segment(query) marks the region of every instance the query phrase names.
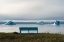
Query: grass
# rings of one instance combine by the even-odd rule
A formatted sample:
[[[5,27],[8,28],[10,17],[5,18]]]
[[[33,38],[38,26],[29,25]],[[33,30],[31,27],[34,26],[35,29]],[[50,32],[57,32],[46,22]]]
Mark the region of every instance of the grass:
[[[0,33],[0,42],[64,42],[64,35],[60,34],[56,34],[44,33],[32,34],[24,34],[12,33]]]

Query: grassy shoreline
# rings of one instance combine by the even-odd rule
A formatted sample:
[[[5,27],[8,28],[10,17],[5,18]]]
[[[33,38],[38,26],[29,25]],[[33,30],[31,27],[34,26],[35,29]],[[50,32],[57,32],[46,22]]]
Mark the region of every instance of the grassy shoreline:
[[[62,34],[57,34],[45,33],[32,34],[22,34],[16,33],[18,34],[14,33],[0,33],[0,42],[64,42],[64,35]]]

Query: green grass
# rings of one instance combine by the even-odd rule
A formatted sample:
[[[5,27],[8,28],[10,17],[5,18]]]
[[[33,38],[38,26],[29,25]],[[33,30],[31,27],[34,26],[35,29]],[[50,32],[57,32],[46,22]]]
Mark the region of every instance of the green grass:
[[[56,34],[44,33],[32,34],[23,34],[19,35],[21,34],[9,33],[0,33],[0,42],[64,42],[64,35],[60,34]]]

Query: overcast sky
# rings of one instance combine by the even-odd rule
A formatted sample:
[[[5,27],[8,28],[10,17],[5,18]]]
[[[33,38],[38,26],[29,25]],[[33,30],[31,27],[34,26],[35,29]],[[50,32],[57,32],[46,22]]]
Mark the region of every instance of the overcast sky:
[[[8,20],[13,19],[64,19],[64,0],[0,0],[0,19],[10,19]]]

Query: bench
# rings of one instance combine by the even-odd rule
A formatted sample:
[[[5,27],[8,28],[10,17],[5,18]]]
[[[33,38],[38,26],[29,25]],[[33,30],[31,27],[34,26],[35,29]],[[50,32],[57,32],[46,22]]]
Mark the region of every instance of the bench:
[[[28,31],[28,35],[30,32],[31,31],[36,31],[37,34],[38,32],[38,27],[19,27],[20,33],[21,34],[23,34],[22,31]]]

